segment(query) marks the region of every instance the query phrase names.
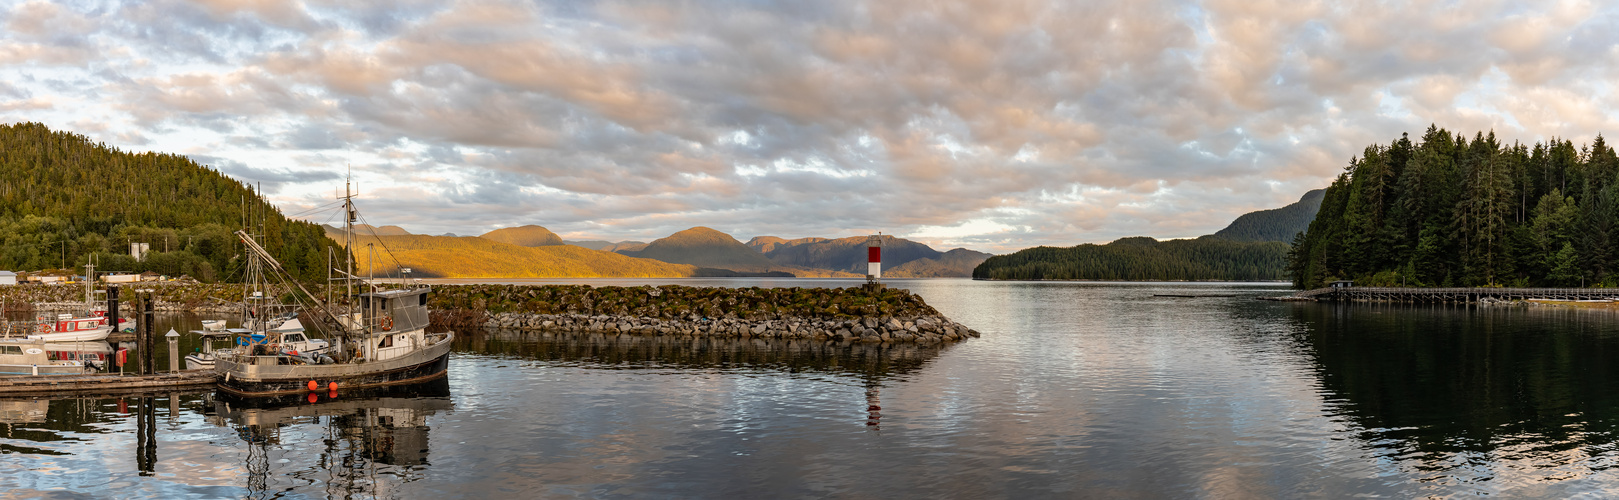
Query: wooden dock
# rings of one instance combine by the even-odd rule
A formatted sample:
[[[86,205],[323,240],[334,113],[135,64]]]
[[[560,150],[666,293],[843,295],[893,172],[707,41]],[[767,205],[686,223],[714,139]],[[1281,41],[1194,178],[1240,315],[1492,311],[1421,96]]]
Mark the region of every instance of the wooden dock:
[[[0,377],[0,396],[63,395],[109,395],[150,392],[167,392],[186,389],[211,389],[217,384],[218,373],[211,370],[189,370],[175,373],[165,373],[150,375],[96,374],[48,376],[18,376]]]
[[[1312,289],[1295,293],[1289,296],[1261,298],[1267,300],[1300,301],[1304,300],[1323,301],[1352,301],[1420,303],[1472,303],[1486,300],[1515,301],[1538,299],[1575,301],[1619,300],[1619,289],[1587,288],[1427,288],[1405,287],[1365,287],[1353,286]]]

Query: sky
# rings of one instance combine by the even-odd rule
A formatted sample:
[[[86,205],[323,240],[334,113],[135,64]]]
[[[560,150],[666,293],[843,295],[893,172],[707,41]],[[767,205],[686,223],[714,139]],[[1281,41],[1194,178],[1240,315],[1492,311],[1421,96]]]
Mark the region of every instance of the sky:
[[[1489,129],[1508,142],[1565,138],[1581,144],[1619,129],[1619,5],[1587,2],[960,1],[901,0],[562,2],[159,0],[144,2],[0,2],[0,122],[40,122],[123,150],[178,153],[257,186],[287,214],[335,223],[331,202],[351,174],[367,221],[426,234],[474,235],[504,227],[537,223],[567,238],[648,241],[700,224],[746,239],[759,235],[844,237],[882,231],[935,245],[1002,253],[1038,245],[1068,246],[1140,235],[1174,239],[1213,233],[1244,212],[1284,206],[1329,183],[1365,146],[1421,133],[1431,124],[1466,134]]]

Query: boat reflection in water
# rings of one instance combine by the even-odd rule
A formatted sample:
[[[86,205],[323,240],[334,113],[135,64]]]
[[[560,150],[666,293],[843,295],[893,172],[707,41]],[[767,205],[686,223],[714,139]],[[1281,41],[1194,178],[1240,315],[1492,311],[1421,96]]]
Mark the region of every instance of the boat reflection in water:
[[[453,409],[447,377],[420,384],[334,392],[322,391],[303,395],[268,398],[240,398],[221,392],[215,401],[211,420],[217,425],[232,428],[248,446],[246,462],[248,497],[308,483],[297,477],[303,472],[273,470],[271,454],[322,446],[317,462],[322,470],[317,475],[325,482],[328,495],[346,497],[359,493],[363,496],[388,496],[386,491],[377,491],[395,482],[377,480],[377,473],[387,473],[406,482],[422,478],[421,470],[429,464],[428,418],[441,411]],[[323,426],[324,436],[308,436],[311,424]],[[282,432],[294,432],[296,436],[284,436]]]

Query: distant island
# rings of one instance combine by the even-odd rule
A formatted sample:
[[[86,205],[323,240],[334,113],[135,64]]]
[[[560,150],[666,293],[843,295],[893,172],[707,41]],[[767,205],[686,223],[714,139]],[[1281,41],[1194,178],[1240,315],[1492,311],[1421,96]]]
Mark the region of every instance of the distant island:
[[[1213,234],[1194,239],[1160,241],[1147,237],[1124,238],[1107,244],[1084,244],[1072,247],[1038,247],[988,258],[973,271],[973,278],[999,280],[1103,280],[1138,281],[1274,281],[1287,279],[1288,241],[1307,228],[1316,215],[1324,196],[1323,190],[1311,190],[1298,201],[1282,208],[1252,212],[1239,217],[1227,227]]]
[[[1290,252],[1288,268],[1296,286],[1309,290],[1342,278],[1373,286],[1503,286],[1520,287],[1619,286],[1619,158],[1600,134],[1588,145],[1577,147],[1571,141],[1555,139],[1540,144],[1504,143],[1492,133],[1475,132],[1473,139],[1432,126],[1414,143],[1406,134],[1386,145],[1369,145],[1326,190],[1319,213]]]

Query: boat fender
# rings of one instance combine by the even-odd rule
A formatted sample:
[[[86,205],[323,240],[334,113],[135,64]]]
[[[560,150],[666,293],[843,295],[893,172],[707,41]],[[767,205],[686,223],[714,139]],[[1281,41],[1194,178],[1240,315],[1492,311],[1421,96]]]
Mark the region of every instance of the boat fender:
[[[309,391],[313,392],[318,390],[319,384],[314,380],[310,380],[307,385]]]

